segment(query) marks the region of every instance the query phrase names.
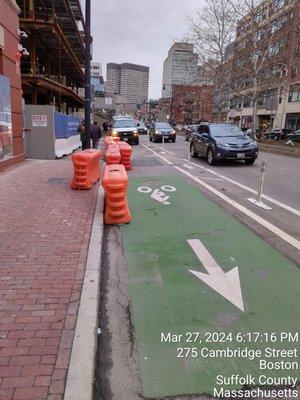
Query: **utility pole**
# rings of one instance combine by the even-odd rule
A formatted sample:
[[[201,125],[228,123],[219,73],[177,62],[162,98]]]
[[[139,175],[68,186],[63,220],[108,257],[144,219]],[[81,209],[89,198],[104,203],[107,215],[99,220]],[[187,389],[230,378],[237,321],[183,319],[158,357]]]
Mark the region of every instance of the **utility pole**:
[[[85,149],[90,148],[91,144],[90,145],[91,139],[91,0],[86,0],[85,7]]]

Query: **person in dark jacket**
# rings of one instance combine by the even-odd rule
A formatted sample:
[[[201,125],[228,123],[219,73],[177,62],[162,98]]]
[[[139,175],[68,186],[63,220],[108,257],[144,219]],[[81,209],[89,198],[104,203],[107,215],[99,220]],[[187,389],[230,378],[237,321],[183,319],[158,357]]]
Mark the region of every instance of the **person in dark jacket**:
[[[85,132],[85,123],[84,119],[82,119],[79,126],[78,126],[77,130],[80,134],[80,138],[82,145],[82,150],[84,150],[88,148],[86,143]]]
[[[100,127],[95,120],[94,123],[91,128],[91,136],[92,140],[93,148],[96,149],[98,148],[99,140],[100,139],[102,135],[102,131]]]
[[[102,125],[104,132],[105,136],[107,134],[109,127],[107,122],[105,120]]]

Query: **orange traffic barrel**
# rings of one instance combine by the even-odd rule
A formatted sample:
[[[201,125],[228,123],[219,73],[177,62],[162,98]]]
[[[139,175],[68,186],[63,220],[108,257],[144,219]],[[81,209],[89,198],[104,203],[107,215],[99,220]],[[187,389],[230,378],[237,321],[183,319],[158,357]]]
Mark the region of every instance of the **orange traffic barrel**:
[[[132,148],[128,143],[121,141],[118,143],[121,157],[121,164],[123,164],[126,170],[131,170],[132,168],[131,162]]]
[[[108,148],[105,154],[105,159],[106,163],[110,165],[113,164],[119,164],[121,160],[121,156],[120,152],[119,147],[117,144],[113,143],[108,145]]]
[[[72,189],[89,189],[101,178],[100,163],[101,151],[94,149],[88,149],[80,152],[75,153],[71,156],[73,164],[74,174],[73,179],[71,185]]]
[[[111,136],[106,136],[104,139],[105,152],[105,154],[107,150],[109,145],[112,144],[116,143],[113,141]]]
[[[128,179],[126,171],[124,166],[120,164],[114,165],[106,165],[104,169],[102,180],[102,185],[105,191],[105,200],[104,223],[109,225],[113,224],[117,224],[128,223],[131,221],[131,216],[127,200],[127,195]]]

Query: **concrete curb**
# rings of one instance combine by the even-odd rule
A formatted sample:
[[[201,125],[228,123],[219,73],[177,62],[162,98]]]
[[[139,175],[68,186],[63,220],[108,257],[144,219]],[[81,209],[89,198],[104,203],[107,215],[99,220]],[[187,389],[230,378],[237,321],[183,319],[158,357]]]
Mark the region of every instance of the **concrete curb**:
[[[284,155],[286,156],[299,158],[300,156],[300,152],[299,148],[295,149],[294,149],[290,147],[285,148],[281,146],[264,144],[259,143],[259,150],[265,152],[267,152],[280,155]]]
[[[64,400],[92,400],[93,394],[94,371],[98,321],[98,309],[101,268],[101,258],[103,231],[103,218],[104,192],[102,186],[99,187],[96,208],[92,228],[88,252],[86,268],[76,326],[73,343],[64,397]]]

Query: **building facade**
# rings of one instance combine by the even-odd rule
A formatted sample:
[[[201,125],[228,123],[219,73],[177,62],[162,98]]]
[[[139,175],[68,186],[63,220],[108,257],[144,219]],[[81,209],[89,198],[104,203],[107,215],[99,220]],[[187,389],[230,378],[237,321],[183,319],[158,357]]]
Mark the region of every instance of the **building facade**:
[[[148,100],[149,82],[149,67],[145,66],[128,63],[117,64],[113,63],[109,63],[107,66],[107,92],[112,93],[118,96],[116,103],[118,104],[118,112],[125,113],[134,113],[142,104]]]
[[[194,51],[194,45],[190,43],[178,43],[173,44],[169,50],[168,55],[164,62],[163,67],[162,98],[170,98],[172,95],[172,89],[173,85],[189,85],[193,84],[197,81],[198,65],[198,55]]]
[[[105,95],[105,86],[103,77],[102,72],[102,68],[101,63],[91,62],[91,82],[93,97],[104,97]]]
[[[121,65],[116,63],[108,63],[107,65],[106,78],[106,88],[107,92],[118,95],[120,95],[121,87]]]
[[[242,128],[248,128],[254,126],[263,131],[276,127],[289,130],[300,129],[300,3],[292,0],[265,0],[259,4],[253,16],[248,15],[238,23],[237,29],[231,78],[231,85],[233,89],[230,94],[229,118]],[[256,49],[258,71],[253,75],[245,73],[249,69],[249,58],[254,52],[252,48]],[[256,121],[252,119],[256,113]]]
[[[20,65],[19,38],[19,24],[18,15],[21,11],[14,0],[1,0],[0,3],[0,171],[13,164],[24,160],[23,131],[22,99]]]
[[[197,123],[201,121],[212,121],[212,108],[213,86],[209,85],[174,85],[173,88],[171,106],[171,120],[179,124],[190,124]]]
[[[21,10],[20,19],[20,29],[24,32],[22,44],[26,50],[21,64],[23,96],[26,104],[37,105],[54,105],[59,112],[72,113],[83,107],[84,103],[82,92],[84,85],[84,20],[79,0],[68,0],[59,2],[50,0],[18,0],[18,4]]]

